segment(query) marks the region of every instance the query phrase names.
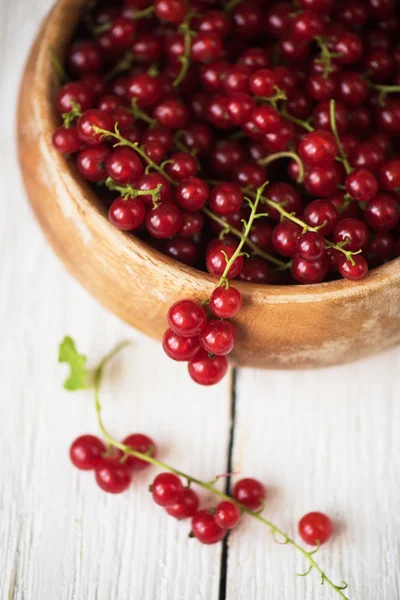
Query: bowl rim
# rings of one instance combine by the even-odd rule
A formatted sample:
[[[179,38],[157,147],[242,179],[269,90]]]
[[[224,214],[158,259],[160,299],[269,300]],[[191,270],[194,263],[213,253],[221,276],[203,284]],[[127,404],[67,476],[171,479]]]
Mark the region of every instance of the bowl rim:
[[[122,243],[130,254],[138,250],[142,254],[167,265],[171,273],[178,277],[184,274],[208,286],[218,282],[209,274],[189,266],[165,255],[148,244],[131,234],[117,230],[108,220],[106,208],[100,199],[76,169],[73,161],[69,160],[55,150],[52,145],[52,133],[60,124],[59,116],[55,110],[54,91],[59,85],[55,78],[48,51],[49,44],[59,56],[63,56],[70,36],[57,36],[58,27],[63,23],[62,11],[71,4],[71,0],[59,0],[43,23],[35,66],[35,78],[42,78],[43,97],[37,106],[39,120],[44,128],[41,133],[47,150],[56,161],[58,171],[63,174],[67,174],[80,189],[85,211],[88,217],[96,218],[101,217],[110,234]],[[284,302],[309,302],[341,298],[344,296],[363,297],[370,292],[395,281],[400,283],[400,256],[370,271],[361,281],[352,281],[344,279],[314,284],[285,285],[249,283],[231,279],[232,284],[242,292],[255,293],[258,297],[264,296],[271,301]],[[85,0],[73,0],[79,10],[83,7]],[[70,26],[71,34],[74,29]]]

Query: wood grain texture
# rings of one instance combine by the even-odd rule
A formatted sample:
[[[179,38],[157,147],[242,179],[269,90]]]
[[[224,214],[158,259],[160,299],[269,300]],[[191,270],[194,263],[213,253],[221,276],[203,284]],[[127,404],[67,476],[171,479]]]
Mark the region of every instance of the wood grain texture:
[[[146,491],[147,477],[141,475],[126,496],[108,497],[98,491],[90,474],[79,474],[68,465],[67,448],[77,434],[96,431],[91,395],[69,395],[60,388],[64,370],[56,363],[57,343],[67,332],[73,335],[93,362],[121,338],[132,338],[134,343],[109,369],[104,392],[106,424],[120,437],[130,430],[145,430],[159,441],[163,458],[210,480],[225,463],[228,445],[230,396],[227,381],[214,390],[204,390],[189,383],[182,366],[167,361],[158,345],[127,327],[96,304],[65,271],[49,250],[28,208],[17,165],[13,119],[6,117],[0,130],[0,146],[5,149],[0,164],[0,196],[3,200],[0,224],[0,405],[1,413],[0,464],[0,599],[8,600],[218,600],[221,547],[205,548],[186,538],[187,527],[168,518],[150,502]],[[398,370],[400,366],[399,350],[351,366],[304,373],[242,370],[238,374],[234,467],[263,480],[271,491],[266,513],[293,534],[299,516],[313,508],[330,511],[339,527],[333,543],[322,549],[319,558],[329,573],[349,580],[351,600],[399,600],[400,527],[398,514],[400,479]],[[290,548],[275,545],[267,532],[247,519],[229,541],[227,600],[334,600],[335,596],[312,575],[305,580],[294,577],[304,565]],[[0,3],[0,101],[6,116],[14,113],[19,78],[28,46],[51,0],[16,0],[11,4]]]
[[[161,339],[165,326],[165,316],[170,305],[179,298],[187,296],[202,300],[208,296],[216,282],[210,276],[167,258],[133,237],[117,231],[107,220],[104,209],[92,191],[51,144],[51,134],[58,122],[53,105],[56,82],[49,59],[48,46],[52,46],[58,55],[62,56],[84,0],[60,0],[39,35],[27,66],[21,91],[19,114],[19,153],[28,194],[39,221],[50,243],[69,269],[99,301],[124,320],[157,339]],[[273,286],[237,284],[244,297],[244,307],[236,319],[238,335],[233,358],[236,364],[260,367],[295,368],[318,367],[360,359],[400,343],[400,258],[373,272],[362,282],[339,281],[311,286]],[[153,319],[146,318],[150,311]]]

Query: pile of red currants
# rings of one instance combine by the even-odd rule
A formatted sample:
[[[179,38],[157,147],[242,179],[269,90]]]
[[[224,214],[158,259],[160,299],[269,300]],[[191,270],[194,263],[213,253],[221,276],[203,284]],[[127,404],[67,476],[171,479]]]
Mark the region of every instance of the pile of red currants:
[[[206,386],[220,381],[227,369],[226,355],[232,350],[235,338],[234,326],[226,319],[236,315],[242,303],[240,292],[229,285],[232,279],[261,284],[311,284],[343,277],[357,282],[372,269],[400,255],[400,160],[397,137],[400,133],[400,45],[396,40],[400,24],[400,11],[393,0],[302,0],[281,2],[272,0],[230,0],[221,3],[208,0],[123,0],[116,2],[99,1],[84,12],[75,38],[67,52],[64,67],[53,57],[57,71],[64,80],[55,102],[64,123],[53,134],[53,144],[60,152],[73,156],[80,174],[93,185],[108,207],[110,222],[120,230],[134,233],[163,253],[190,266],[209,271],[218,281],[212,296],[201,305],[183,299],[171,308],[163,348],[172,359],[188,361],[191,378]]]
[[[251,478],[240,479],[234,486],[232,492],[232,501],[224,499],[211,509],[199,509],[200,498],[190,485],[184,487],[181,478],[173,472],[162,472],[156,476],[150,487],[150,491],[154,502],[165,509],[168,514],[179,520],[192,518],[190,537],[196,537],[201,543],[209,545],[223,540],[228,532],[239,524],[244,509],[251,512],[256,512],[262,510],[266,497],[266,489],[258,480]],[[96,483],[103,491],[114,494],[122,493],[127,490],[132,481],[133,473],[146,468],[149,463],[139,458],[124,453],[113,445],[107,449],[102,440],[94,435],[82,435],[73,442],[70,448],[70,458],[74,466],[81,470],[94,470]],[[333,529],[332,523],[328,516],[318,512],[307,513],[300,521],[298,529],[301,537],[307,544],[318,545],[325,543],[331,536]],[[122,444],[141,454],[154,458],[156,454],[156,447],[152,439],[143,434],[131,434],[123,440]]]

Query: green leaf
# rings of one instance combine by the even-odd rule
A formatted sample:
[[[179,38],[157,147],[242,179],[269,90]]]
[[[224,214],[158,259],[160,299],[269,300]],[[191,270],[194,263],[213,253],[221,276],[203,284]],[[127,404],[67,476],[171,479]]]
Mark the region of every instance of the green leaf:
[[[58,361],[61,363],[67,363],[70,367],[70,374],[64,383],[64,388],[70,391],[85,389],[88,387],[88,372],[86,366],[86,356],[79,354],[77,350],[74,342],[71,337],[66,336],[62,342],[60,343]]]

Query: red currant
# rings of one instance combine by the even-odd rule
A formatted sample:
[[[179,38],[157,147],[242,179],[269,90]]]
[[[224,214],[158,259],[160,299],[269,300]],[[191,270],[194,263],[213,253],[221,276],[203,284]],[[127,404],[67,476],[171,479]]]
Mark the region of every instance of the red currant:
[[[71,445],[69,454],[71,461],[77,469],[85,470],[89,470],[93,469],[101,462],[103,454],[106,452],[106,446],[98,437],[91,435],[82,435],[75,440]]]
[[[175,333],[172,329],[168,329],[165,333],[163,339],[163,349],[168,356],[174,360],[179,361],[189,361],[197,352],[200,348],[200,342],[198,337],[183,337]]]
[[[173,473],[165,472],[156,476],[151,486],[152,497],[155,503],[163,507],[173,506],[182,501],[184,492],[184,487],[180,478]]]
[[[114,494],[121,493],[125,491],[129,486],[132,480],[132,476],[130,468],[125,464],[120,462],[120,457],[111,457],[104,458],[99,462],[95,468],[95,478],[98,485],[103,491]]]
[[[125,446],[129,446],[133,450],[150,456],[154,458],[157,453],[157,447],[153,440],[145,434],[135,433],[137,434],[131,434],[125,438],[122,442]],[[131,455],[127,455],[125,464],[130,468],[136,471],[145,469],[150,466],[150,463],[137,457]]]
[[[219,383],[225,375],[228,369],[228,362],[226,356],[218,356],[210,357],[206,350],[202,349],[189,361],[188,369],[191,377],[197,384],[208,386]]]
[[[202,544],[210,545],[220,541],[226,536],[226,530],[222,528],[217,524],[213,515],[206,510],[200,510],[192,517],[192,535],[198,539]]]
[[[182,497],[180,501],[176,504],[167,507],[166,510],[169,515],[179,520],[186,519],[194,516],[198,510],[199,504],[199,499],[198,495],[195,491],[190,488],[184,489]]]
[[[261,509],[266,498],[266,490],[262,483],[255,479],[251,478],[246,478],[235,483],[232,493],[233,498],[248,509],[255,512]]]
[[[217,505],[214,518],[217,525],[223,529],[232,529],[237,526],[240,520],[241,516],[240,510],[237,505],[232,502],[226,501],[222,501]]]
[[[332,520],[325,514],[318,512],[311,512],[303,516],[298,525],[299,533],[303,540],[308,544],[316,546],[317,545],[324,544],[331,537],[333,530]]]
[[[200,342],[203,347],[208,353],[219,356],[224,356],[231,352],[234,346],[236,335],[235,328],[229,321],[225,320],[211,319],[205,326],[200,335]]]

